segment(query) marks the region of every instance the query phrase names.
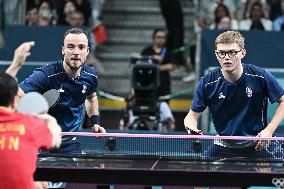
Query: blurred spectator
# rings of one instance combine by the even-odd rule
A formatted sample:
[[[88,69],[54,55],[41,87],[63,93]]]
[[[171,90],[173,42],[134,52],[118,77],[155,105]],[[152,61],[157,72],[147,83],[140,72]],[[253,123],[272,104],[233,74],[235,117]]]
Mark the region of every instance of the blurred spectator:
[[[237,30],[238,28],[238,24],[236,20],[232,19],[228,16],[224,16],[226,17],[222,17],[218,24],[217,23],[216,29],[223,30]]]
[[[57,10],[59,17],[58,24],[61,25],[69,25],[67,20],[70,18],[68,18],[74,11],[78,11],[82,13],[84,17],[84,26],[88,26],[88,24],[90,17],[92,13],[91,4],[89,0],[63,0],[57,2]],[[73,16],[72,14],[71,18]]]
[[[263,17],[265,18],[269,18],[270,7],[269,6],[266,2],[266,0],[242,0],[242,2],[239,8],[237,15],[238,20],[240,20],[249,19],[250,17],[251,11],[251,7],[252,9],[253,4],[257,2],[262,4],[263,8]]]
[[[82,12],[78,10],[75,10],[75,11],[67,15],[66,20],[67,24],[71,26],[84,26],[85,24],[85,20],[84,16]]]
[[[231,18],[229,10],[226,5],[222,4],[218,4],[218,5],[215,10],[214,13],[215,18],[215,22],[212,24],[211,24],[209,28],[212,29],[230,29],[237,30],[238,28],[238,24],[236,20]]]
[[[171,91],[171,81],[170,74],[169,72],[174,69],[173,62],[172,54],[170,50],[165,47],[166,43],[167,34],[165,30],[161,29],[156,29],[153,33],[152,37],[153,43],[153,44],[147,47],[142,51],[141,55],[145,56],[149,56],[153,58],[155,63],[159,65],[160,73],[160,86],[158,90],[158,96],[170,95]]]
[[[90,1],[88,0],[75,0],[76,5],[77,3],[78,9],[79,11],[83,13],[85,22],[84,26],[88,26],[89,25],[89,21],[92,14],[92,10]]]
[[[264,18],[263,8],[261,3],[257,2],[255,2],[252,6],[250,11],[250,15],[249,19],[245,19],[241,21],[240,20],[239,29],[242,30],[249,30],[254,29],[254,30],[258,29],[261,30],[263,29],[267,31],[271,31],[272,29],[272,22],[268,19]]]
[[[59,16],[58,20],[58,24],[61,25],[68,25],[68,22],[66,20],[67,17],[75,11],[77,10],[77,3],[76,5],[73,1],[69,0],[67,1],[60,1],[64,3],[63,4],[59,6],[57,11]]]
[[[250,30],[265,30],[265,29],[261,21],[260,20],[257,20],[253,21],[251,25]]]
[[[165,20],[168,32],[169,32],[167,38],[167,47],[169,51],[173,50],[174,49],[179,48],[183,46],[184,34],[183,18],[183,14],[181,5],[180,0],[159,0],[162,14]],[[183,52],[177,52],[175,53],[174,54],[174,64],[179,65],[184,65],[184,63]]]
[[[57,24],[56,13],[53,7],[53,5],[51,1],[47,0],[42,0],[39,6],[38,15],[39,16],[38,23],[39,26],[46,26],[55,25]]]
[[[209,28],[210,25],[214,24],[214,13],[218,5],[221,4],[225,5],[227,8],[230,7],[229,11],[228,9],[231,18],[235,18],[236,12],[238,11],[236,11],[239,5],[239,1],[229,0],[224,1],[220,0],[200,0],[198,5],[197,18],[197,22],[195,25],[195,30],[198,32],[200,29],[205,28]]]
[[[270,9],[269,15],[269,19],[273,21],[274,20],[278,17],[282,15],[281,0],[267,0],[267,4],[269,5]]]
[[[282,16],[277,18],[273,23],[273,27],[274,31],[283,31],[283,29],[282,29],[284,26],[284,15]]]
[[[26,20],[26,25],[30,26],[34,25],[38,25],[38,7],[34,4],[32,4],[27,7]]]

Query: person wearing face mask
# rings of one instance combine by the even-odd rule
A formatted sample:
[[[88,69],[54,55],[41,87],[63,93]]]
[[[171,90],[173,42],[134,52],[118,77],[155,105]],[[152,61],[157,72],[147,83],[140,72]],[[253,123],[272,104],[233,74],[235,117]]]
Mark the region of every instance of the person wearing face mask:
[[[98,79],[97,72],[95,67],[90,67],[84,63],[89,52],[87,32],[80,28],[71,28],[65,32],[62,49],[63,60],[55,61],[37,69],[27,78],[19,84],[19,96],[23,96],[24,94],[32,91],[36,91],[42,94],[51,89],[56,89],[60,94],[57,102],[49,110],[49,114],[55,117],[64,132],[75,132],[79,129],[83,119],[83,107],[85,103],[87,114],[90,119],[90,126],[94,132],[105,132],[104,128],[100,126],[100,119],[98,107],[98,99],[96,94],[98,83]],[[64,145],[68,151],[74,151],[78,152],[81,151],[80,144],[68,141],[69,143],[63,143],[61,150],[64,150]]]
[[[38,15],[38,25],[41,26],[47,26],[56,25],[57,23],[55,12],[54,12],[52,3],[48,0],[43,0],[39,6]]]

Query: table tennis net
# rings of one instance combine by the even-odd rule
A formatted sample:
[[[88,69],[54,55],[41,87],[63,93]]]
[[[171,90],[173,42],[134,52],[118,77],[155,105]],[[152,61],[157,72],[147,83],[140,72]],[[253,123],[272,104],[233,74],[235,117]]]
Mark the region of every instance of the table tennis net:
[[[79,133],[80,134],[64,136],[64,141],[60,149],[48,151],[40,151],[41,155],[69,156],[114,158],[149,159],[153,158],[168,159],[212,161],[213,160],[223,160],[232,161],[236,160],[253,161],[276,162],[284,162],[283,157],[284,152],[282,142],[283,144],[282,138],[280,141],[275,139],[262,141],[257,138],[250,137],[251,140],[240,138],[243,140],[229,139],[221,139],[217,137],[210,136],[210,137],[183,135],[176,135],[126,134],[118,134],[114,133],[106,135],[93,133],[84,135]],[[262,149],[256,150],[256,146],[260,141],[264,142]]]

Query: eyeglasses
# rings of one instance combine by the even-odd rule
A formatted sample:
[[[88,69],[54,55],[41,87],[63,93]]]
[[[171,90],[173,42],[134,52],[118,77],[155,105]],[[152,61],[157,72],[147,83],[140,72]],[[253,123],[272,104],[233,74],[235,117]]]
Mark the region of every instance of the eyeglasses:
[[[220,52],[215,51],[216,55],[220,58],[222,59],[226,57],[227,54],[229,58],[235,57],[238,53],[242,51],[243,50],[235,51],[231,50],[229,51],[218,51]]]

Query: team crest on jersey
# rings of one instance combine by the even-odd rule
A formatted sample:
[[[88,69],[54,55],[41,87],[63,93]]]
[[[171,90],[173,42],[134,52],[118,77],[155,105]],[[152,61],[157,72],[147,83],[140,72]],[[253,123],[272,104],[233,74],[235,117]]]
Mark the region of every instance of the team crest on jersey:
[[[221,99],[225,99],[225,95],[221,92],[220,94],[219,92],[219,97],[217,98]]]
[[[87,86],[85,84],[83,85],[82,94],[85,94],[87,89]]]
[[[246,88],[246,93],[249,98],[252,97],[252,93],[253,93],[251,88],[247,87]]]
[[[64,90],[61,85],[60,89],[58,89],[59,94],[60,93],[64,93]]]

